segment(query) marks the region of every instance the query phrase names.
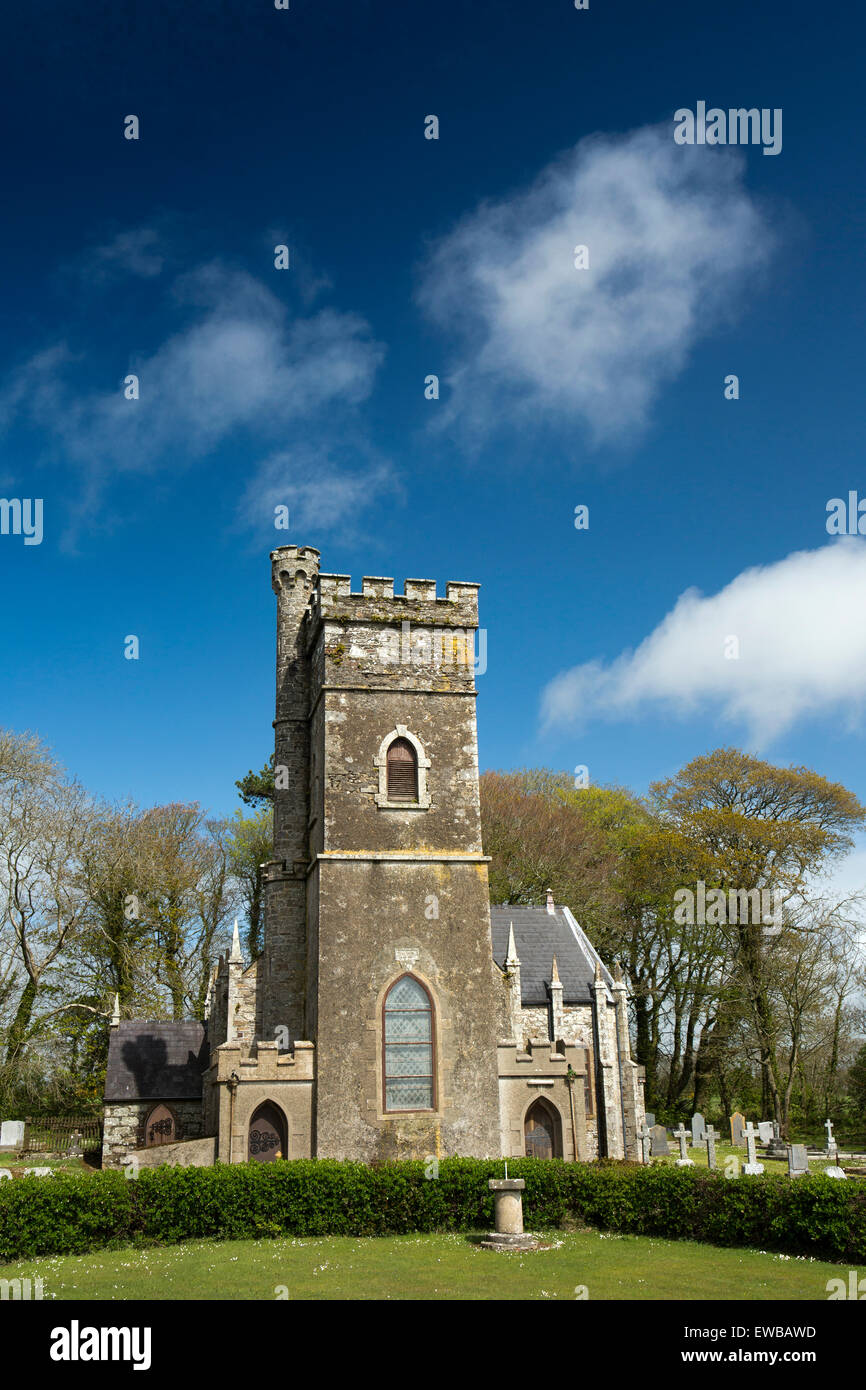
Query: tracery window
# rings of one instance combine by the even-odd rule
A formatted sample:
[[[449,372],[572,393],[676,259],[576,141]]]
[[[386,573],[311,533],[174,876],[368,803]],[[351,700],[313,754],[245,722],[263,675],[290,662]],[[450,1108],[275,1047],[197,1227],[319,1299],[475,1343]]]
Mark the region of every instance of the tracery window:
[[[430,1110],[435,1109],[433,1048],[434,1042],[432,1001],[426,989],[412,975],[404,975],[394,983],[386,995],[383,1012],[384,1034],[384,1110],[391,1111]]]

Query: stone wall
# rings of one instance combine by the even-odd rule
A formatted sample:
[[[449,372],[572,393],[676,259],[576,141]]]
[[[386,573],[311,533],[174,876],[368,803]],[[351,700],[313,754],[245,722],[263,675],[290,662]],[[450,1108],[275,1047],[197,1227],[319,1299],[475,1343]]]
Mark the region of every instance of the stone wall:
[[[122,1166],[125,1156],[132,1151],[145,1147],[145,1133],[148,1116],[159,1103],[165,1104],[175,1116],[177,1142],[201,1138],[203,1133],[203,1110],[201,1100],[150,1100],[131,1102],[105,1102],[102,1162],[103,1168]]]

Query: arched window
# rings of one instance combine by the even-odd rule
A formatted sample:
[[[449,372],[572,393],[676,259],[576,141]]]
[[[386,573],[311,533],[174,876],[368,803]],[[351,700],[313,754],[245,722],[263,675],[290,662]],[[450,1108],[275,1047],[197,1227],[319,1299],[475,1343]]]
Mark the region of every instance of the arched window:
[[[418,802],[418,764],[416,752],[409,740],[401,737],[394,740],[389,746],[387,752],[387,796],[389,801],[414,803]]]
[[[411,975],[403,975],[389,990],[384,1002],[384,1110],[390,1111],[434,1110],[434,1096],[433,1047],[433,1011],[431,999],[425,988]]]

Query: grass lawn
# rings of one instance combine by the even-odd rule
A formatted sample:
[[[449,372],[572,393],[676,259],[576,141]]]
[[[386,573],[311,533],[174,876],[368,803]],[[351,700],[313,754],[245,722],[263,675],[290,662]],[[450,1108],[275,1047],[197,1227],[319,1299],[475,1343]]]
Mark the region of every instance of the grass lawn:
[[[16,1154],[5,1154],[0,1151],[0,1168],[11,1171],[14,1177],[23,1177],[27,1168],[46,1167],[66,1172],[75,1171],[87,1173],[99,1170],[79,1157],[48,1157],[38,1154],[22,1157]]]
[[[85,1256],[42,1258],[0,1268],[0,1279],[43,1277],[45,1298],[93,1300],[274,1300],[281,1285],[290,1300],[428,1300],[575,1299],[578,1286],[585,1286],[589,1300],[827,1300],[827,1280],[847,1276],[847,1269],[831,1263],[750,1250],[723,1249],[699,1244],[592,1231],[548,1233],[551,1248],[529,1253],[502,1254],[479,1249],[480,1236],[447,1234],[372,1238],[330,1237],[258,1241],[192,1242],[180,1246],[100,1252]]]

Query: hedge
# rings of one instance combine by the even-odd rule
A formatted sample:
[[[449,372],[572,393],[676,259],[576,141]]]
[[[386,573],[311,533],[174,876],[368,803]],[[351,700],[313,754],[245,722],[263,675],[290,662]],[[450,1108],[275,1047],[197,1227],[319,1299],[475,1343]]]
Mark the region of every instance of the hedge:
[[[402,1161],[375,1166],[332,1160],[286,1161],[194,1168],[164,1167],[142,1171],[134,1181],[117,1172],[28,1177],[0,1184],[0,1261],[85,1251],[134,1243],[176,1243],[187,1239],[341,1235],[368,1236],[423,1232],[488,1230],[493,1225],[493,1204],[486,1180],[503,1175],[502,1160],[442,1159],[435,1179],[424,1162]],[[589,1165],[521,1158],[509,1161],[509,1176],[525,1178],[524,1215],[526,1229],[549,1229],[576,1223],[612,1231],[775,1250],[852,1263],[866,1263],[866,1181],[842,1181],[816,1175],[793,1180],[780,1176],[726,1178],[714,1172],[603,1161]]]

